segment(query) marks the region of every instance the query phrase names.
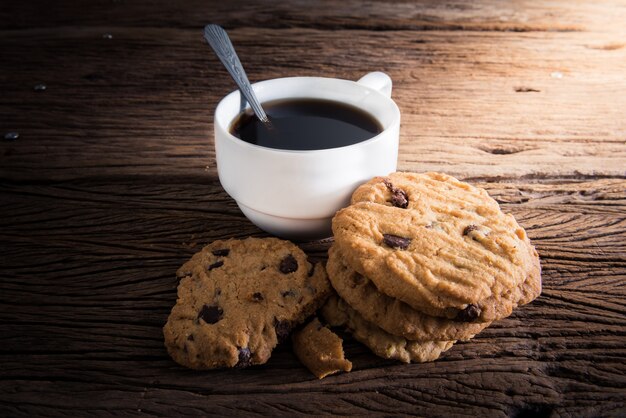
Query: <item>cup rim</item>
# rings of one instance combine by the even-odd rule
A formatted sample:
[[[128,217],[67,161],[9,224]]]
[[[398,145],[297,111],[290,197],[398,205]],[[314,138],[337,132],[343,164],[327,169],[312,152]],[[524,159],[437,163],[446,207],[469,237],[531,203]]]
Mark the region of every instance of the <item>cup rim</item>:
[[[394,100],[386,96],[379,91],[364,85],[360,85],[355,81],[344,79],[328,77],[306,76],[292,76],[263,80],[252,84],[253,87],[264,83],[298,79],[314,80],[315,79],[335,82],[355,84],[360,88],[368,90],[376,95],[380,98],[389,102],[394,112],[393,119],[386,128],[376,135],[366,140],[352,144],[339,147],[331,148],[308,150],[293,150],[273,148],[263,146],[249,143],[231,134],[229,128],[234,119],[230,121],[226,128],[218,120],[217,115],[221,108],[226,105],[223,103],[230,97],[239,93],[238,89],[232,91],[222,98],[216,107],[214,114],[214,129],[219,127],[226,138],[242,146],[257,150],[271,153],[288,154],[321,154],[349,150],[377,140],[382,136],[390,129],[398,124],[400,119],[400,111]],[[370,115],[373,117],[379,119],[374,115]],[[357,105],[352,105],[358,107]]]

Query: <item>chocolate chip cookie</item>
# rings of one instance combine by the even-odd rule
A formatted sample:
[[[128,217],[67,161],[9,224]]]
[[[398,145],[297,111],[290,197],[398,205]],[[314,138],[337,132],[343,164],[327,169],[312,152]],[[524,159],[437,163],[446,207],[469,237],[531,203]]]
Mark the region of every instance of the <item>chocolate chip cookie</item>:
[[[345,359],[342,342],[341,338],[334,333],[328,328],[322,325],[317,317],[303,328],[292,335],[293,347],[295,354],[299,359],[314,375],[320,379],[332,374],[342,371],[348,372],[352,370],[352,364],[349,360]]]
[[[540,289],[539,259],[525,232],[511,215],[502,213],[497,202],[483,190],[441,173],[393,173],[388,176],[375,178],[360,187],[353,193],[351,205],[339,211],[333,219],[333,231],[336,244],[350,267],[371,280],[379,291],[406,303],[416,310],[429,315],[469,322],[488,322],[508,316],[515,305],[516,296],[529,276],[537,274],[530,287]]]
[[[355,339],[366,345],[377,355],[384,358],[397,360],[405,363],[414,362],[425,362],[437,360],[442,353],[451,348],[455,341],[411,341],[402,337],[391,335],[371,322],[367,321],[344,301],[334,294],[328,300],[321,310],[323,316],[331,326],[340,327],[344,326],[351,332]]]
[[[290,242],[272,238],[248,238],[243,240],[216,241],[206,246],[179,269],[176,275],[181,278],[178,288],[178,299],[163,330],[167,349],[172,358],[181,365],[196,369],[207,369],[223,367],[245,367],[266,362],[277,343],[285,339],[293,327],[307,318],[322,304],[331,291],[324,267],[319,264],[313,267],[299,248]]]
[[[371,281],[345,264],[337,247],[333,245],[328,251],[329,256],[326,268],[330,282],[341,298],[346,302],[366,320],[375,324],[390,334],[417,341],[450,340],[468,340],[488,326],[490,322],[470,323],[430,316],[414,309],[406,303],[379,292]]]

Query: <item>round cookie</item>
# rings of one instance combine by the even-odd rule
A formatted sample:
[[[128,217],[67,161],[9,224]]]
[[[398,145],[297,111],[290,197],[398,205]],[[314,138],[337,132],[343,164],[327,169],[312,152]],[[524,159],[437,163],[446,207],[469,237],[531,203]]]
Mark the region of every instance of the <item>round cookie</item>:
[[[415,309],[430,315],[476,322],[489,322],[509,315],[518,299],[515,295],[528,277],[539,269],[539,259],[525,232],[511,215],[502,213],[497,202],[483,190],[440,173],[393,173],[386,177],[377,177],[362,185],[353,193],[351,206],[340,210],[333,219],[333,231],[336,242],[348,265],[371,280],[381,292],[405,302]],[[540,288],[540,277],[536,281]]]
[[[274,238],[249,238],[244,240],[215,241],[198,252],[178,270],[177,276],[182,278],[178,287],[178,298],[163,329],[167,349],[172,358],[181,365],[196,369],[206,369],[224,367],[245,367],[266,362],[277,343],[287,337],[291,329],[312,314],[324,301],[331,291],[324,267],[319,264],[313,268],[302,251],[292,243]]]
[[[405,303],[380,292],[371,281],[349,267],[343,262],[341,254],[336,246],[332,246],[328,252],[329,256],[326,268],[330,282],[340,297],[346,302],[366,320],[375,324],[390,334],[417,341],[450,340],[468,340],[488,326],[490,322],[474,323],[462,322],[439,317],[430,316],[414,309]]]
[[[324,318],[330,325],[335,327],[344,326],[351,332],[354,338],[370,348],[379,357],[401,361],[406,363],[435,361],[444,352],[451,348],[455,341],[411,341],[401,337],[392,335],[386,332],[372,323],[367,321],[344,301],[333,294],[322,308],[321,312]]]

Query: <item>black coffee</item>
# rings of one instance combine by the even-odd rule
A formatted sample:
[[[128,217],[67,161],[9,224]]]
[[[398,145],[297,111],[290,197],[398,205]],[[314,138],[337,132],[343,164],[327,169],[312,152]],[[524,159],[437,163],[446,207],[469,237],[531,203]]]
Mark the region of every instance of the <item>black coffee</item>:
[[[230,132],[237,137],[250,143],[270,148],[290,150],[315,150],[341,147],[364,141],[373,137],[382,131],[382,127],[378,121],[368,113],[356,107],[335,101],[319,99],[288,99],[266,102],[262,104],[271,122],[269,126],[258,119],[251,111],[247,111],[238,116],[230,127]]]

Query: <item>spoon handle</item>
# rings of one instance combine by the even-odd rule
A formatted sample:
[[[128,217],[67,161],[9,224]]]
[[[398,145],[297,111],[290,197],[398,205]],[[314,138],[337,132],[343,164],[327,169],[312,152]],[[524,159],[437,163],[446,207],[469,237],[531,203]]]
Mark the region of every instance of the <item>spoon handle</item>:
[[[211,46],[238,86],[243,95],[250,104],[257,117],[263,122],[268,122],[267,116],[261,106],[252,88],[244,70],[232,44],[225,30],[218,25],[212,24],[207,24],[204,29],[204,36],[209,45]]]

